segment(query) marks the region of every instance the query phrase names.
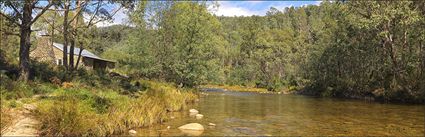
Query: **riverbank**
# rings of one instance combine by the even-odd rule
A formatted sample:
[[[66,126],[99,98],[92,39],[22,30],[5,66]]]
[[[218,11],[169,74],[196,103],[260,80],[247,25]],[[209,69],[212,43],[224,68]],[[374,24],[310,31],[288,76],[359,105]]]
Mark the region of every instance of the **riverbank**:
[[[1,122],[2,134],[6,133],[5,129],[12,127],[18,123],[18,117],[14,116],[11,110],[22,110],[24,105],[30,103],[36,105],[36,110],[31,112],[28,116],[39,122],[35,128],[38,135],[55,136],[82,136],[86,135],[93,136],[100,136],[126,134],[129,130],[141,127],[144,127],[163,122],[168,120],[166,113],[186,109],[186,104],[194,102],[199,97],[194,89],[188,89],[178,88],[173,84],[161,82],[144,80],[134,80],[127,83],[119,82],[113,82],[109,84],[99,84],[99,86],[93,86],[86,83],[76,81],[70,82],[65,82],[60,85],[48,83],[31,83],[23,84],[16,81],[6,81],[11,87],[2,86],[1,90],[2,94],[2,120]]]
[[[202,85],[198,87],[201,88],[215,88],[222,89],[230,91],[234,91],[247,92],[251,92],[266,93],[271,92],[264,88],[258,88],[245,86],[231,85],[216,85],[208,84],[206,85]]]

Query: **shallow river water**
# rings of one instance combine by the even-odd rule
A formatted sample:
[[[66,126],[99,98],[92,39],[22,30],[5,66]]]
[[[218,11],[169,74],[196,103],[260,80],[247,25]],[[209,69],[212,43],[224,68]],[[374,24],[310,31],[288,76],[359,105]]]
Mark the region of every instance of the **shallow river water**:
[[[386,135],[399,136],[425,136],[425,110],[423,105],[411,105],[387,104],[355,100],[323,98],[319,98],[299,95],[278,95],[241,92],[230,92],[217,89],[209,89],[203,92],[209,95],[201,96],[200,101],[188,107],[198,109],[199,113],[204,115],[203,119],[198,120],[194,117],[190,117],[188,111],[176,112],[170,113],[169,116],[176,117],[160,125],[156,125],[151,127],[138,129],[138,135],[145,136],[165,136],[194,135],[196,134],[204,136],[234,136],[238,135],[251,136],[305,136],[309,135],[318,136],[340,135],[355,136],[382,136]],[[204,132],[188,133],[183,132],[176,128],[182,125],[194,122],[204,125]],[[208,126],[208,123],[213,123],[217,126]]]

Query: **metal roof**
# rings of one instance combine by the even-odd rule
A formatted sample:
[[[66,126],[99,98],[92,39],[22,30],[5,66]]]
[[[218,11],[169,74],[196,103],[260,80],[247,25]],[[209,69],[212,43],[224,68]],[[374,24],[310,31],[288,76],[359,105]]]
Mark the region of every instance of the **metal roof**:
[[[81,55],[81,56],[95,59],[102,60],[110,62],[115,62],[113,61],[101,58],[92,53],[87,50],[83,49]],[[63,51],[63,46],[65,45],[57,43],[53,43],[53,46],[57,48],[62,51]],[[80,49],[75,47],[74,48],[74,55],[79,55]],[[67,46],[67,51],[69,55],[70,53],[70,46]]]

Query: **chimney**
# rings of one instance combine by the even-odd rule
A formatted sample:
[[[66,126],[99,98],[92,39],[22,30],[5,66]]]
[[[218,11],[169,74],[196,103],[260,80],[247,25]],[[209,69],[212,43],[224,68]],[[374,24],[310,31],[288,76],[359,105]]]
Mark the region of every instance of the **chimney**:
[[[40,62],[53,63],[55,63],[55,58],[53,50],[53,44],[51,38],[49,34],[44,32],[41,32],[37,33],[36,43],[34,47],[35,49],[30,53],[30,57]]]

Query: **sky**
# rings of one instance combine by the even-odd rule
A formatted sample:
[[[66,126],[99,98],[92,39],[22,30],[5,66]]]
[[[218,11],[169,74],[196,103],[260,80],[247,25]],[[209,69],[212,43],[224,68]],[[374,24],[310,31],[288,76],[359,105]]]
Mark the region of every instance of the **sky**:
[[[313,1],[309,0],[311,1],[218,1],[219,5],[220,5],[218,9],[211,11],[213,15],[214,14],[219,16],[223,15],[224,16],[250,16],[255,15],[264,16],[266,13],[270,8],[270,7],[274,7],[278,9],[278,10],[282,10],[286,7],[292,7],[290,6],[298,7],[306,5],[319,5],[321,1]],[[114,16],[114,20],[111,22],[102,22],[97,24],[98,27],[111,26],[109,25],[125,24],[128,20],[128,18],[124,11],[125,10],[121,10]]]

